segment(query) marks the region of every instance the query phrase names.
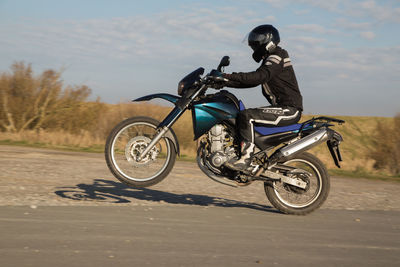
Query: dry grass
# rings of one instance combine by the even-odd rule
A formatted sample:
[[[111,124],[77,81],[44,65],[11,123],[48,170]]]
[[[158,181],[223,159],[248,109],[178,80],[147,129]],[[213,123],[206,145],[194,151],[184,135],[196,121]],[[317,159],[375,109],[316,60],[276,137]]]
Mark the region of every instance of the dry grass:
[[[98,138],[94,137],[91,133],[87,131],[83,131],[79,134],[74,134],[63,131],[54,131],[50,132],[42,130],[29,130],[17,133],[0,132],[0,141],[3,141],[3,143],[17,143],[31,145],[36,145],[53,147],[57,148],[68,147],[82,148],[83,149],[104,145],[104,141],[102,138]]]
[[[373,138],[375,130],[379,122],[386,124],[393,123],[393,118],[377,117],[363,117],[341,116],[334,116],[337,118],[345,120],[347,122],[342,125],[338,125],[331,127],[343,136],[344,140],[340,147],[342,156],[344,161],[341,164],[343,170],[357,172],[382,173],[382,170],[375,170],[373,166],[375,162],[370,158],[370,154],[374,147]],[[311,152],[321,159],[330,169],[335,168],[335,166],[328,149],[326,145],[321,145],[311,150]],[[311,118],[314,116],[303,116],[303,121]]]
[[[106,111],[98,116],[97,127],[90,131],[82,130],[78,133],[72,133],[62,130],[27,130],[16,133],[6,132],[0,132],[0,140],[3,143],[20,143],[30,145],[35,145],[55,147],[69,147],[87,149],[92,148],[96,151],[102,150],[98,147],[104,147],[105,141],[112,128],[120,122],[128,118],[136,116],[148,116],[160,121],[169,113],[172,108],[163,106],[139,103],[122,103],[115,105],[107,105]],[[193,139],[192,123],[191,114],[187,111],[173,127],[180,144],[181,155],[194,158],[196,151],[196,143]]]
[[[33,130],[16,133],[12,133],[0,132],[0,140],[7,140],[17,142],[24,142],[27,144],[44,144],[55,147],[97,148],[93,150],[100,151],[104,146],[106,137],[114,126],[121,121],[130,117],[137,116],[148,116],[156,119],[160,121],[168,114],[172,107],[161,106],[144,103],[121,103],[117,105],[107,105],[104,113],[99,115],[97,127],[91,131],[86,131],[82,130],[77,134],[69,133],[61,130],[55,131]],[[339,125],[332,127],[337,131],[342,134],[344,141],[341,146],[341,150],[344,161],[341,165],[343,170],[355,172],[382,173],[385,171],[380,170],[378,171],[373,168],[374,162],[369,156],[370,152],[373,148],[373,135],[379,120],[382,124],[389,124],[393,122],[393,118],[368,117],[348,117],[338,116],[347,122],[343,125]],[[177,135],[181,150],[181,155],[191,158],[195,158],[196,150],[196,143],[193,139],[193,131],[191,113],[187,111],[172,128]],[[321,145],[311,150],[311,152],[321,159],[330,169],[336,168],[330,155],[326,145]],[[302,121],[312,118],[310,115],[304,115]]]
[[[86,86],[64,86],[60,71],[48,70],[39,75],[34,75],[31,65],[27,65],[22,62],[17,62],[11,66],[11,73],[0,73],[0,143],[17,143],[31,145],[88,149],[99,151],[104,147],[105,141],[112,128],[124,119],[136,116],[147,116],[161,121],[173,108],[146,103],[122,103],[115,105],[104,104],[98,100],[94,102],[87,102],[91,90]],[[383,125],[389,125],[394,123],[392,118],[362,117],[339,117],[347,122],[343,125],[333,127],[344,136],[344,141],[341,146],[344,160],[343,169],[355,172],[364,171],[373,172],[374,161],[370,157],[372,151],[379,147],[374,140],[375,131],[379,121]],[[190,111],[184,114],[173,127],[178,138],[182,154],[194,159],[196,151],[196,143],[193,139],[193,129]],[[312,150],[330,168],[335,168],[326,146],[321,145]],[[311,118],[311,116],[303,116],[303,121]],[[384,161],[389,153],[382,153]]]

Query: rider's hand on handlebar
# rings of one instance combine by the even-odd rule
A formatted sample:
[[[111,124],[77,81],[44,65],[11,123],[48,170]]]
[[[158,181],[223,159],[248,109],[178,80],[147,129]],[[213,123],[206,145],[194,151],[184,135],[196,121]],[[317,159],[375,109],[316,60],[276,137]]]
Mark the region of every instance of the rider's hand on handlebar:
[[[216,82],[214,83],[213,83],[211,87],[218,90],[223,88],[224,86],[225,88],[226,82]]]
[[[214,83],[210,86],[213,88],[218,89],[222,89],[229,80],[224,77],[223,73],[219,71],[214,69],[215,70],[212,70],[208,76],[213,82]]]
[[[215,81],[223,81],[227,82],[229,80],[224,77],[224,73],[223,73],[219,71],[214,69],[209,73],[208,77]]]

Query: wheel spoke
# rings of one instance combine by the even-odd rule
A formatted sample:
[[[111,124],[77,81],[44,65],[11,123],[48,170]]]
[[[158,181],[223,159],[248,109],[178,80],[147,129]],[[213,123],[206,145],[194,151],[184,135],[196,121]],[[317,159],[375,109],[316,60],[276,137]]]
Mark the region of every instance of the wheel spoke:
[[[275,182],[274,188],[277,196],[280,200],[287,205],[292,207],[299,208],[307,206],[313,203],[318,197],[321,191],[321,175],[316,167],[311,163],[301,159],[293,159],[293,160],[286,162],[285,165],[291,166],[297,169],[303,170],[312,175],[307,175],[299,173],[289,175],[293,178],[299,179],[307,183],[306,189],[301,189],[291,185],[286,184],[279,182]]]
[[[112,144],[112,161],[118,171],[127,179],[135,181],[147,181],[152,179],[161,173],[167,166],[170,154],[172,148],[167,140],[163,138],[151,149],[143,159],[139,160],[139,156],[151,141],[151,137],[156,134],[156,126],[145,122],[138,122],[126,126],[117,133]],[[166,156],[161,156],[160,153],[163,149],[165,147]]]

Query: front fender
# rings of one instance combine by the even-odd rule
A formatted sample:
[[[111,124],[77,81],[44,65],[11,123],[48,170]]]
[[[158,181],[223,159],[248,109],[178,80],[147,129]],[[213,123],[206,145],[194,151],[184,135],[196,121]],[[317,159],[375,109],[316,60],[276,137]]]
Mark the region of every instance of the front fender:
[[[160,93],[158,94],[153,94],[145,96],[132,100],[134,102],[144,101],[148,101],[156,98],[160,98],[168,101],[174,104],[180,99],[180,97],[173,95],[164,93]],[[164,136],[170,140],[171,140],[175,148],[176,153],[177,151],[178,156],[180,156],[180,149],[178,141],[176,135],[172,129],[169,129]]]
[[[164,136],[170,140],[171,140],[175,148],[176,153],[177,153],[179,157],[180,155],[180,148],[178,140],[176,135],[172,129],[169,129],[167,133]]]
[[[157,94],[153,94],[145,96],[132,100],[134,102],[143,101],[147,101],[151,100],[155,98],[160,98],[168,101],[174,104],[180,99],[180,97],[173,95],[165,93],[161,93]]]

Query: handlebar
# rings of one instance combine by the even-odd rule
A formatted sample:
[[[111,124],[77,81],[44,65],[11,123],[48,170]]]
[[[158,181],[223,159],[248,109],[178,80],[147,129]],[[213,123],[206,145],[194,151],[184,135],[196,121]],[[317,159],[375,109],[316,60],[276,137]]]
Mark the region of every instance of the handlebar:
[[[222,83],[230,81],[228,79],[223,77],[223,73],[221,71],[213,69],[209,74],[205,76],[205,80],[209,82],[209,81],[217,83]]]
[[[207,76],[208,79],[216,82],[226,82],[230,81],[228,79],[221,76]]]

